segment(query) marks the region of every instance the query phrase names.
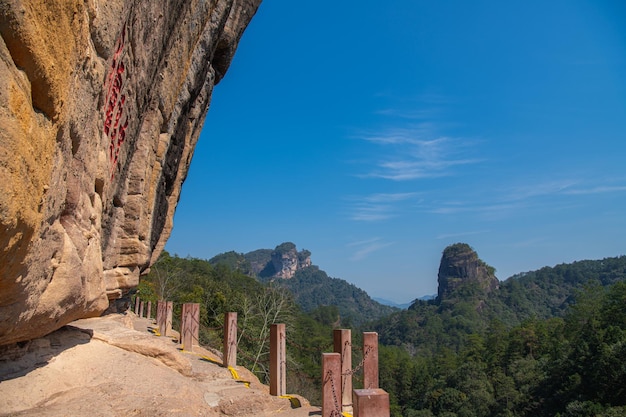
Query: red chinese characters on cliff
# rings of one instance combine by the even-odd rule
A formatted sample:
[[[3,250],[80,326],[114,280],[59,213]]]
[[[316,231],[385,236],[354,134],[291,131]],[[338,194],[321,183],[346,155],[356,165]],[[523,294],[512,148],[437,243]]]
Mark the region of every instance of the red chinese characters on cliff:
[[[125,65],[123,61],[123,55],[125,43],[126,28],[124,27],[116,46],[108,76],[105,82],[106,95],[105,104],[104,134],[109,140],[109,153],[111,178],[113,178],[119,157],[121,147],[124,142],[128,125],[128,118],[124,109],[126,100],[126,96],[123,92]]]

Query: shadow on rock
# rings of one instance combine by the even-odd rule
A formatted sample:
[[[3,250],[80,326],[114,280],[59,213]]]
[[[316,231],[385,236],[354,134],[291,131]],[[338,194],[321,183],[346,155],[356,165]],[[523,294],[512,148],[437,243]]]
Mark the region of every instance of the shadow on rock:
[[[94,333],[90,330],[81,329],[68,325],[43,337],[10,345],[0,346],[0,382],[5,381],[24,376],[36,369],[45,366],[59,354],[78,345],[88,343],[91,339]]]

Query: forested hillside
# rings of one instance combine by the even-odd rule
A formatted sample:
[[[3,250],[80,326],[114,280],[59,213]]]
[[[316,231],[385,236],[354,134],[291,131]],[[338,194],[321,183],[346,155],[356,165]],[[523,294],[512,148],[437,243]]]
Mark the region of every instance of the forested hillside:
[[[468,275],[453,278],[456,288],[435,300],[415,302],[409,309],[380,320],[374,325],[384,346],[380,354],[381,387],[390,392],[394,416],[568,416],[626,416],[626,276],[626,256],[597,261],[581,261],[517,275],[500,284],[499,288],[488,291],[475,280],[469,279],[471,268],[457,268]],[[450,276],[443,280],[440,268],[440,283],[450,281]],[[481,265],[472,258],[470,264]]]
[[[465,332],[463,326],[458,327],[459,318],[452,316],[433,317],[421,323],[428,338],[438,338],[437,342],[417,346],[410,342],[404,346],[401,335],[393,341],[396,346],[381,347],[380,359],[381,387],[388,391],[393,405],[393,415],[407,417],[445,416],[449,417],[492,416],[509,416],[614,417],[626,415],[626,284],[622,281],[608,287],[593,286],[579,294],[563,316],[547,319],[528,319],[510,329],[497,319],[489,322],[485,330],[477,332]]]
[[[371,299],[366,292],[342,279],[329,277],[326,273],[315,266],[311,266],[296,272],[293,278],[286,280],[276,280],[273,284],[287,289],[292,293],[297,304],[306,312],[310,312],[322,306],[336,306],[340,315],[342,325],[346,327],[358,327],[368,322],[388,315],[399,309],[383,305]]]
[[[342,280],[331,278],[314,266],[302,268],[291,278],[262,282],[241,272],[253,270],[246,258],[233,252],[220,255],[218,262],[172,256],[164,253],[138,288],[139,295],[146,300],[165,298],[177,302],[198,302],[201,306],[201,341],[220,350],[222,341],[221,327],[224,311],[237,311],[239,320],[241,363],[267,381],[268,352],[267,337],[270,324],[278,322],[287,323],[288,391],[302,394],[315,403],[319,401],[320,373],[320,353],[332,350],[332,328],[353,327],[353,345],[358,346],[361,331],[378,330],[380,341],[379,365],[381,388],[389,392],[393,417],[494,417],[505,416],[614,417],[626,415],[626,256],[596,261],[580,261],[516,275],[503,282],[494,281],[494,270],[465,243],[444,249],[438,282],[444,286],[435,300],[417,301],[407,310],[395,312],[359,327],[359,311],[367,311],[367,294]],[[268,258],[266,253],[260,253],[257,269]],[[354,366],[360,362],[358,349],[353,356]],[[353,310],[341,311],[347,305],[360,306]],[[354,387],[359,387],[358,374]]]
[[[311,252],[305,250],[297,252],[294,243],[286,242],[277,246],[274,250],[260,249],[244,254],[240,254],[233,251],[217,255],[209,260],[212,265],[226,267],[244,274],[256,277],[261,282],[271,283],[276,287],[287,289],[294,298],[295,302],[306,312],[311,312],[320,307],[332,307],[337,309],[343,325],[348,327],[359,326],[365,323],[388,315],[400,309],[381,304],[371,298],[366,292],[342,279],[330,277],[316,265],[303,266],[303,259],[310,258]],[[288,251],[292,251],[293,263],[299,265],[290,278],[279,278],[271,275],[276,272],[276,262],[271,259],[283,258]]]
[[[534,271],[517,274],[509,278],[501,284],[499,292],[495,293],[489,301],[491,317],[500,319],[510,324],[514,324],[531,317],[546,318],[563,315],[574,300],[574,295],[579,291],[590,285],[608,286],[626,279],[626,256],[597,260],[586,260],[544,268]]]
[[[222,351],[224,313],[232,311],[238,313],[238,363],[255,372],[262,381],[268,382],[269,350],[268,337],[271,323],[286,323],[288,348],[287,357],[289,369],[287,380],[289,392],[299,393],[314,403],[319,403],[320,372],[321,352],[332,351],[332,326],[343,326],[338,309],[333,306],[324,306],[304,313],[294,300],[290,292],[269,283],[263,283],[223,264],[213,265],[205,260],[193,258],[181,258],[164,252],[147,276],[143,276],[136,293],[143,300],[155,302],[160,299],[166,299],[174,302],[174,327],[178,328],[182,302],[200,303],[200,344]]]
[[[500,283],[499,288],[489,291],[481,290],[476,282],[466,280],[464,283],[444,297],[426,301],[418,300],[406,310],[394,314],[376,323],[376,328],[379,332],[384,343],[391,345],[404,345],[411,351],[424,350],[430,351],[437,347],[446,347],[456,351],[464,342],[466,335],[485,332],[491,323],[495,321],[502,323],[506,328],[510,328],[530,319],[545,319],[564,316],[579,293],[590,287],[604,287],[626,280],[626,256],[593,261],[588,260],[548,267],[535,271],[518,274]]]

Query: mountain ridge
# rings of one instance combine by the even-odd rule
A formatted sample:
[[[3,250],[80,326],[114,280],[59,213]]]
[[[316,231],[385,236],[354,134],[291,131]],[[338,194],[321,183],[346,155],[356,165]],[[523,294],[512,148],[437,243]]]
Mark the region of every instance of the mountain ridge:
[[[258,249],[244,254],[231,251],[217,255],[210,259],[209,263],[216,265],[222,264],[240,272],[251,276],[262,282],[269,283],[288,289],[292,293],[297,304],[306,312],[311,313],[316,309],[333,306],[337,308],[338,318],[342,325],[361,325],[368,321],[378,319],[397,310],[397,307],[385,305],[374,300],[368,293],[345,280],[328,276],[326,272],[311,263],[311,252],[305,249],[298,251],[295,244],[285,241],[272,250],[268,249]]]
[[[517,274],[500,282],[498,288],[490,288],[491,274],[474,251],[470,253],[464,244],[465,255],[453,260],[455,268],[440,267],[440,283],[448,284],[451,277],[453,285],[440,290],[436,299],[425,301],[417,300],[410,308],[381,319],[372,326],[379,334],[381,350],[381,387],[390,393],[392,416],[416,416],[553,417],[610,417],[626,415],[625,389],[626,370],[623,366],[626,348],[626,256],[574,262]],[[444,250],[441,265],[448,265],[448,251]],[[476,280],[480,269],[488,275]]]
[[[232,269],[251,276],[262,282],[272,282],[289,289],[303,309],[308,312],[320,306],[353,304],[357,300],[364,304],[375,303],[380,306],[411,310],[422,309],[427,305],[442,309],[449,308],[455,311],[466,309],[473,315],[482,315],[485,321],[498,318],[511,326],[535,315],[541,319],[562,314],[576,291],[581,289],[588,280],[595,281],[607,286],[626,273],[626,256],[621,256],[596,260],[584,260],[543,267],[538,270],[522,272],[502,280],[495,278],[495,269],[480,258],[474,249],[466,243],[456,243],[445,248],[442,254],[438,276],[438,293],[434,298],[426,296],[417,298],[407,304],[385,303],[343,279],[329,277],[326,272],[310,262],[311,253],[307,250],[297,251],[295,244],[286,241],[273,249],[259,249],[245,253],[227,252],[215,256],[208,261],[214,265],[225,264]],[[275,253],[287,254],[287,264],[297,265],[289,279],[277,273]],[[358,308],[340,308],[340,314],[353,323]],[[381,308],[373,308],[376,312],[369,319],[375,320],[398,311]],[[345,294],[343,299],[332,294],[324,286],[331,288],[339,286],[339,293]],[[586,280],[580,271],[567,271],[573,268],[583,270],[593,275]],[[362,290],[368,297],[352,295]],[[367,321],[357,318],[356,323],[361,324]],[[604,262],[606,271],[601,271]],[[468,306],[470,298],[473,304]]]
[[[431,349],[434,345],[445,346],[455,350],[470,333],[483,334],[495,320],[510,328],[530,319],[546,319],[563,316],[578,294],[590,286],[607,287],[626,278],[626,255],[598,260],[583,260],[513,275],[495,286],[494,273],[468,244],[454,244],[443,250],[441,265],[447,265],[450,261],[450,247],[453,253],[461,247],[462,256],[451,262],[456,264],[454,273],[447,275],[440,270],[439,282],[445,286],[445,290],[439,289],[437,298],[430,300],[416,300],[408,309],[393,314],[376,322],[375,327],[381,336],[381,342],[386,344],[410,346],[410,350]],[[488,273],[483,282],[477,279],[479,269]],[[443,335],[437,335],[440,329],[444,330]]]

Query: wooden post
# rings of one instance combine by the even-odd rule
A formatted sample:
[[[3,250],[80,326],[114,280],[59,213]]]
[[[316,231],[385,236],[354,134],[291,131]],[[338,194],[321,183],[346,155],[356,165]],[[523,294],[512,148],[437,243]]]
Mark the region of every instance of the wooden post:
[[[138,315],[139,314],[139,310],[140,300],[139,296],[136,296],[135,298],[135,302],[134,313]]]
[[[148,301],[147,304],[147,311],[146,318],[151,319],[151,311],[152,305],[151,301]]]
[[[166,308],[165,329],[165,336],[172,336],[173,334],[172,330],[173,302],[171,301],[167,301],[166,304]]]
[[[353,384],[352,375],[352,356],[351,333],[351,329],[335,329],[333,332],[334,352],[341,354],[341,375],[342,373],[341,384],[343,411],[351,412],[350,408],[352,404],[352,388]]]
[[[166,331],[166,301],[162,300],[158,300],[160,301],[157,301],[157,313],[156,317],[157,325],[158,326],[160,335],[164,336]]]
[[[270,328],[270,395],[277,396],[286,395],[286,343],[285,324],[272,324]]]
[[[172,336],[172,322],[173,306],[173,302],[161,300],[157,304],[157,323],[159,327],[159,331],[161,336]]]
[[[139,317],[143,317],[144,315],[144,306],[145,302],[142,300],[140,303],[139,313]]]
[[[389,397],[388,393],[381,389],[375,388],[377,389],[355,389],[353,392],[353,399],[354,417],[390,417],[390,412]]]
[[[342,409],[341,388],[341,355],[338,353],[322,353],[322,417],[330,417],[341,416]]]
[[[223,366],[227,367],[232,366],[236,366],[237,352],[237,312],[228,312],[225,314],[224,325],[223,357]]]
[[[375,332],[363,332],[363,350],[364,354],[363,375],[363,384],[365,389],[379,388],[378,350],[378,334]]]
[[[193,345],[199,345],[199,310],[200,305],[197,303],[186,303],[182,305],[181,330],[181,342],[184,350],[193,351]]]

